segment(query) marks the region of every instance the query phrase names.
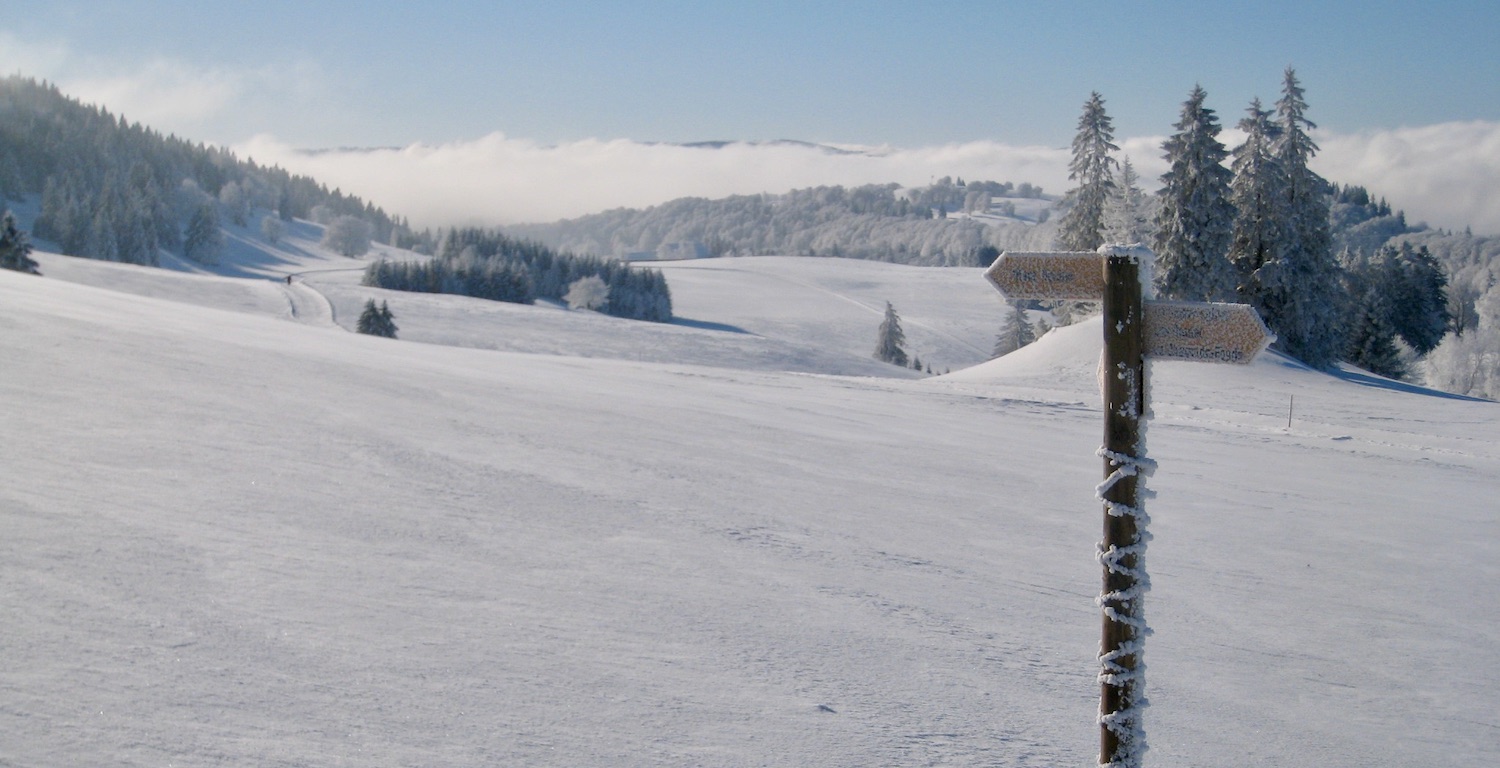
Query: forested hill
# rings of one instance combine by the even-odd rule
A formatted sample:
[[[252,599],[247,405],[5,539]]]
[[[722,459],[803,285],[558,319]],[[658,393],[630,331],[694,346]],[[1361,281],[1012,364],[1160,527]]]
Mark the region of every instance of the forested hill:
[[[896,184],[853,187],[823,186],[777,195],[740,195],[718,200],[683,198],[642,210],[618,209],[561,222],[506,227],[509,234],[537,240],[563,250],[612,257],[655,252],[663,257],[745,255],[793,255],[858,258],[929,266],[971,266],[988,263],[999,250],[1050,248],[1055,226],[1048,221],[1056,198],[1027,183],[971,182],[946,178],[926,187],[905,190]]]
[[[406,224],[356,196],[329,189],[311,178],[241,160],[226,150],[164,134],[63,95],[55,86],[17,75],[0,79],[0,203],[40,195],[42,205],[32,234],[55,243],[66,254],[154,266],[162,249],[174,250],[183,245],[183,227],[208,201],[241,226],[254,209],[274,210],[283,220],[350,216],[367,222],[378,240],[399,243],[408,232]]]

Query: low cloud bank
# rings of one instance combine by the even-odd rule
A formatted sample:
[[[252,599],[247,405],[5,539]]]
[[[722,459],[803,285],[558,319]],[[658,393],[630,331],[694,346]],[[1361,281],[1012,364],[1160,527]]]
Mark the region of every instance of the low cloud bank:
[[[469,142],[384,149],[301,152],[265,135],[233,149],[240,155],[314,177],[409,217],[416,226],[466,224],[496,225],[552,221],[620,207],[644,207],[687,196],[718,198],[736,194],[775,193],[819,185],[853,185],[894,182],[909,185],[926,184],[943,176],[1034,183],[1051,192],[1063,192],[1068,154],[1064,149],[1009,146],[986,142],[913,149],[819,147],[797,144],[728,144],[715,148],[644,143],[626,140],[590,140],[547,146],[497,133]]]
[[[645,207],[686,196],[714,198],[817,186],[877,183],[925,184],[943,176],[1031,183],[1057,194],[1072,186],[1067,177],[1068,147],[1015,146],[985,141],[909,149],[734,143],[713,148],[644,143],[626,140],[588,140],[549,146],[496,133],[473,141],[367,150],[300,151],[267,135],[233,148],[240,156],[314,177],[409,218],[415,226],[492,225],[553,221],[621,207]],[[1468,122],[1347,135],[1317,135],[1322,148],[1313,168],[1334,182],[1363,185],[1407,213],[1409,221],[1500,234],[1500,123]],[[1161,137],[1138,137],[1119,142],[1149,190],[1167,167],[1161,157]],[[1238,138],[1227,132],[1223,139],[1232,146]]]

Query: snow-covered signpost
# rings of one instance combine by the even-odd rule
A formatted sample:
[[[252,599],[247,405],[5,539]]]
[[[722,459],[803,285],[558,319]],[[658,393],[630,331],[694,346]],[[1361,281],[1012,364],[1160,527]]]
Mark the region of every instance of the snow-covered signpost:
[[[1104,532],[1097,556],[1103,568],[1103,588],[1098,600],[1102,615],[1100,658],[1100,764],[1117,768],[1140,768],[1146,747],[1142,715],[1145,706],[1143,648],[1149,631],[1141,603],[1150,586],[1144,563],[1149,520],[1141,500],[1149,494],[1139,480],[1153,471],[1155,464],[1145,456],[1143,422],[1150,410],[1145,358],[1248,363],[1273,340],[1255,310],[1247,305],[1146,301],[1154,255],[1144,247],[1103,246],[1097,252],[1002,253],[986,273],[986,278],[1010,299],[1103,301],[1104,351],[1101,369],[1105,414],[1104,443],[1098,454],[1104,459],[1104,480],[1096,489],[1104,508]]]

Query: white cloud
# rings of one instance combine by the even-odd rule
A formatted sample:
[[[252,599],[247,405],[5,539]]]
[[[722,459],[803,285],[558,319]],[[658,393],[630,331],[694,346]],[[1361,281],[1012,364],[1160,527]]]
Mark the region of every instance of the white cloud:
[[[488,225],[555,220],[620,207],[645,207],[684,196],[721,197],[823,185],[880,183],[925,184],[941,176],[1030,182],[1059,193],[1066,182],[1067,150],[978,142],[913,149],[864,148],[858,153],[842,153],[804,146],[733,144],[716,149],[642,143],[625,140],[586,140],[548,147],[495,133],[473,141],[434,146],[418,144],[401,149],[304,153],[264,135],[234,149],[259,163],[279,166],[365,197],[424,226],[477,223]]]
[[[173,132],[183,132],[185,128],[204,123],[229,109],[241,99],[244,91],[244,76],[222,70],[201,70],[169,59],[154,59],[136,70],[112,75],[75,77],[67,80],[63,87],[69,95],[85,103],[105,105],[110,111],[146,125]]]
[[[20,72],[43,78],[50,78],[62,67],[69,57],[69,47],[60,42],[17,38],[12,32],[0,32],[0,75],[8,75]]]
[[[1394,208],[1405,209],[1409,223],[1424,221],[1434,226],[1456,229],[1472,226],[1477,233],[1500,234],[1500,122],[1472,121],[1337,136],[1317,135],[1322,151],[1315,159],[1314,168],[1331,181],[1364,186],[1374,194],[1385,197]]]
[[[496,133],[473,141],[382,150],[302,153],[265,135],[235,149],[242,155],[315,177],[406,216],[419,226],[479,223],[486,225],[555,220],[620,207],[645,207],[683,196],[720,197],[823,185],[880,183],[923,184],[942,176],[1034,183],[1055,194],[1066,190],[1069,149],[976,142],[909,149],[861,147],[859,154],[841,154],[804,146],[731,144],[718,150],[622,141],[587,140],[548,147]],[[1500,234],[1500,123],[1468,122],[1347,135],[1319,134],[1322,151],[1315,159],[1314,168],[1331,181],[1364,186],[1407,212],[1409,221]],[[1130,155],[1146,189],[1154,189],[1166,167],[1161,155],[1162,136],[1121,139],[1122,153]],[[1231,146],[1239,141],[1238,133],[1227,129],[1222,138]]]

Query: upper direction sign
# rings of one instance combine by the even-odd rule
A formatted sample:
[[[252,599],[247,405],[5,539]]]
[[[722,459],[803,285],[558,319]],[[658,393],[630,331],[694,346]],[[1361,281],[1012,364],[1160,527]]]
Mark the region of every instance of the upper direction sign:
[[[1104,294],[1104,256],[1093,251],[1071,252],[1006,252],[1001,254],[985,273],[985,277],[1010,300],[1034,299],[1100,301]]]
[[[1152,302],[1145,302],[1145,354],[1155,359],[1184,360],[1206,362],[1248,364],[1275,339],[1254,308],[1245,304],[1186,302]]]

